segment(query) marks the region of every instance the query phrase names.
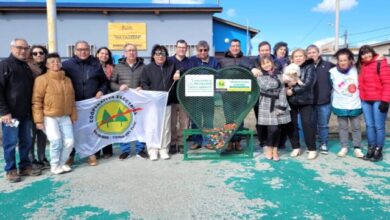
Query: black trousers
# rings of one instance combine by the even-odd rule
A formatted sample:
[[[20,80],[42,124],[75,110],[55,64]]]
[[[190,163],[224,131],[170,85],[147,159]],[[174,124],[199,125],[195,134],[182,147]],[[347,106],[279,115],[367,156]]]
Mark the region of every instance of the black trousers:
[[[258,134],[259,141],[264,145],[261,146],[267,146],[278,147],[279,143],[280,136],[281,132],[281,126],[279,125],[257,125],[256,129],[257,128],[261,129],[260,130]]]
[[[42,130],[36,129],[36,127],[34,125],[32,131],[33,132],[32,141],[32,145],[30,153],[30,158],[32,161],[36,159],[39,161],[47,160],[46,157],[45,152],[46,150],[47,138],[45,134]],[[36,149],[36,157],[35,154],[35,142],[37,146]]]
[[[108,145],[101,150],[97,151],[95,154],[95,156],[100,156],[101,151],[103,152],[103,156],[105,154],[111,154],[112,156],[113,152],[112,145],[110,145],[112,144]],[[70,157],[74,157],[76,152],[74,147],[70,155]]]
[[[292,125],[292,129],[290,127],[290,131],[292,130],[292,135],[288,134],[291,143],[293,148],[299,148],[300,144],[299,143],[299,138],[298,117],[298,113],[300,113],[304,135],[306,145],[308,150],[312,151],[316,150],[316,139],[315,141],[316,130],[314,120],[314,106],[312,105],[295,106],[290,104],[291,109],[290,114],[291,112]]]
[[[103,148],[95,153],[95,156],[99,157],[101,154],[102,151],[103,155],[112,155],[113,153],[113,149],[111,144],[109,145],[108,145]]]

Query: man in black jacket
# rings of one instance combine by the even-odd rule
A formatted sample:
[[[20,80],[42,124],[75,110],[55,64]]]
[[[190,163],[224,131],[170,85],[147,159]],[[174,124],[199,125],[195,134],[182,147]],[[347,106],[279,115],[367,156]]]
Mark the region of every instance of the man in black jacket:
[[[219,61],[222,68],[238,65],[245,67],[250,69],[253,68],[253,62],[247,57],[243,55],[241,48],[241,44],[240,40],[236,39],[232,39],[230,43],[229,50],[225,54]],[[245,101],[240,94],[228,93],[224,93],[226,94],[222,94],[223,106],[225,116],[226,120],[226,124],[233,123],[236,117],[242,112],[245,107]],[[242,150],[241,143],[241,136],[235,134],[231,139],[227,147],[226,151],[229,152],[233,150],[240,151]],[[243,124],[242,122],[238,129],[243,129]]]
[[[176,69],[175,65],[167,60],[168,52],[166,47],[158,44],[153,46],[151,57],[151,63],[145,66],[141,75],[141,83],[142,89],[146,90],[157,91],[164,91],[169,92],[164,118],[162,138],[160,146],[147,146],[148,151],[150,160],[154,161],[158,159],[158,155],[160,155],[160,158],[166,160],[170,158],[168,151],[169,146],[171,141],[171,105],[175,97],[174,91],[171,90],[175,80],[176,82],[180,77],[180,71]]]
[[[327,143],[328,143],[329,123],[331,112],[331,97],[332,85],[330,81],[330,77],[329,70],[335,66],[334,64],[329,62],[322,59],[319,48],[315,45],[309,45],[306,50],[308,57],[309,58],[313,59],[316,71],[317,78],[317,82],[315,85],[314,90],[315,124],[316,122],[317,133],[320,144],[320,152],[323,154],[328,154]]]
[[[11,43],[11,53],[9,57],[0,62],[0,113],[2,125],[4,156],[6,164],[5,168],[6,174],[6,179],[11,182],[17,182],[21,181],[20,176],[36,176],[41,174],[41,170],[33,169],[29,156],[32,145],[32,106],[33,73],[26,62],[29,47],[27,41],[23,39],[14,39]],[[19,165],[19,175],[17,170],[15,150],[18,143],[20,160]]]
[[[99,98],[108,91],[108,80],[99,61],[90,54],[90,48],[89,44],[85,41],[78,41],[75,45],[75,56],[68,60],[63,62],[63,69],[68,77],[71,79],[75,93],[76,102],[94,97]],[[92,166],[97,165],[96,155],[91,155],[88,159],[88,164]],[[68,165],[72,165],[75,151],[73,150],[67,162]]]

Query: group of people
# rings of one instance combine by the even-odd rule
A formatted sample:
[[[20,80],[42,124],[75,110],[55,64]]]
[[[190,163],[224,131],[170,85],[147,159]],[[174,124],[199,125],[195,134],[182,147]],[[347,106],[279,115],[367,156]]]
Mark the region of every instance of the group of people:
[[[353,152],[354,156],[365,160],[378,161],[382,159],[382,150],[385,144],[385,128],[390,99],[390,70],[386,59],[376,53],[372,47],[365,45],[359,49],[358,58],[356,62],[352,51],[347,48],[340,49],[334,55],[336,64],[323,60],[319,49],[316,45],[310,45],[305,49],[294,49],[289,60],[287,43],[281,42],[275,45],[274,54],[270,54],[271,48],[269,42],[260,42],[259,47],[259,55],[256,62],[257,68],[251,70],[256,77],[260,86],[260,96],[259,103],[255,110],[257,121],[257,129],[259,140],[264,149],[266,158],[279,161],[278,148],[284,147],[287,137],[289,137],[292,148],[291,157],[298,157],[301,153],[299,130],[302,127],[304,139],[308,152],[307,159],[314,159],[318,156],[316,144],[316,137],[318,137],[319,151],[323,154],[328,154],[328,145],[329,123],[331,112],[337,116],[339,136],[341,146],[337,156],[345,158],[349,149],[349,130],[351,126]],[[360,128],[361,114],[363,114],[365,120],[368,143],[367,153],[364,155],[361,149],[361,132]],[[292,84],[282,76],[295,68],[300,79]]]
[[[234,38],[230,43],[229,49],[220,60],[209,55],[210,47],[206,41],[200,41],[196,46],[197,55],[190,57],[186,57],[188,45],[185,40],[177,40],[175,55],[169,56],[166,46],[154,45],[151,52],[151,62],[145,65],[143,58],[137,56],[137,47],[129,42],[123,48],[123,57],[115,66],[111,51],[106,47],[99,48],[94,57],[91,53],[89,44],[85,41],[75,42],[75,56],[62,62],[58,53],[48,53],[45,47],[37,45],[29,46],[25,39],[15,39],[10,43],[11,55],[0,62],[0,112],[2,125],[6,178],[9,182],[20,182],[22,176],[33,176],[41,174],[41,170],[49,168],[54,175],[71,171],[75,155],[72,125],[77,119],[76,101],[100,97],[113,91],[125,91],[129,89],[163,91],[169,92],[163,127],[162,143],[159,149],[150,148],[140,141],[135,142],[135,150],[137,157],[153,160],[170,159],[170,154],[183,153],[183,130],[190,126],[195,127],[178,101],[175,82],[190,68],[202,66],[217,69],[238,65],[247,68],[257,79],[260,89],[260,98],[254,107],[258,137],[266,158],[279,161],[278,148],[284,147],[288,136],[293,149],[290,156],[295,157],[301,155],[298,120],[300,116],[305,141],[308,152],[308,160],[317,158],[316,136],[318,136],[321,153],[327,154],[328,126],[331,110],[338,118],[341,148],[338,156],[346,156],[348,149],[348,122],[351,121],[354,152],[356,157],[374,161],[380,161],[385,140],[385,125],[390,97],[390,70],[385,58],[378,56],[370,46],[360,47],[357,63],[350,49],[341,49],[334,55],[337,61],[336,65],[322,59],[318,47],[312,44],[305,50],[296,48],[289,59],[288,44],[281,42],[275,45],[273,55],[269,42],[261,42],[258,47],[259,55],[255,58],[245,57],[241,50],[241,42]],[[88,157],[88,164],[92,166],[97,165],[97,159],[111,157],[114,153],[110,145]],[[299,83],[286,82],[282,76],[287,67],[293,64],[298,66]],[[360,113],[364,115],[368,140],[368,150],[365,156],[361,150]],[[227,145],[226,151],[242,151],[241,137],[235,134]],[[204,147],[212,149],[202,136],[193,136],[191,149],[195,150]],[[120,152],[119,159],[123,160],[129,157],[131,143],[120,143]],[[45,154],[46,140],[50,142],[50,163]],[[15,149],[18,144],[19,149],[20,163],[16,164]],[[241,108],[230,109],[238,114]],[[34,148],[36,142],[36,155]]]

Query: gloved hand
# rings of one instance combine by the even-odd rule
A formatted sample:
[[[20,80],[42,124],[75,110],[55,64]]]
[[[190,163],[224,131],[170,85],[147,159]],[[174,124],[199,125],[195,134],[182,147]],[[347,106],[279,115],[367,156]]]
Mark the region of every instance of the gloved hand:
[[[385,113],[388,111],[389,107],[389,103],[382,101],[381,102],[378,108],[380,111],[380,112]]]

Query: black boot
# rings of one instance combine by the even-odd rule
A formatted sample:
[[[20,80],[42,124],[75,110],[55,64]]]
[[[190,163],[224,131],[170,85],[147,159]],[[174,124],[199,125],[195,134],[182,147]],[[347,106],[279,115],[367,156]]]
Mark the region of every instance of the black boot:
[[[378,161],[382,160],[383,157],[382,152],[382,148],[378,147],[376,147],[372,158],[370,160],[374,162],[378,162]]]
[[[368,146],[368,149],[366,155],[361,159],[366,160],[371,160],[371,159],[374,155],[375,149],[376,148],[372,146]]]
[[[175,143],[175,145],[171,144],[173,145],[170,145],[169,152],[169,154],[173,154],[172,155],[177,153],[177,147]]]

